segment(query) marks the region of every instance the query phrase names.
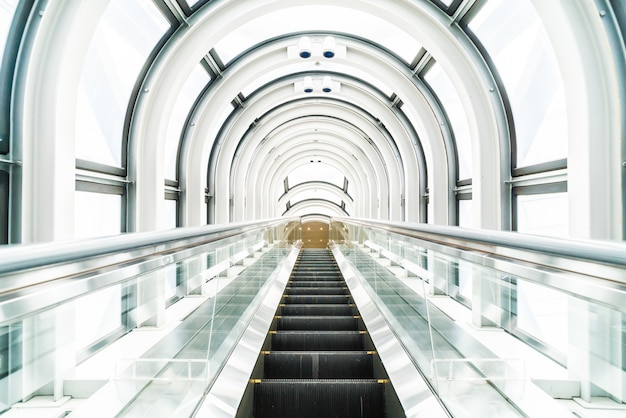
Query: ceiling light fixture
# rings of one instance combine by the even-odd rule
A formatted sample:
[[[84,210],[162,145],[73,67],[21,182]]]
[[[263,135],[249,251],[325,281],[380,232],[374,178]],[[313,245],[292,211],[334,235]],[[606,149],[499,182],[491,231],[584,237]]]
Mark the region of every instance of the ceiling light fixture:
[[[312,54],[311,43],[310,38],[306,36],[304,36],[300,38],[299,45],[299,56],[302,58],[307,59],[305,58],[310,58]]]

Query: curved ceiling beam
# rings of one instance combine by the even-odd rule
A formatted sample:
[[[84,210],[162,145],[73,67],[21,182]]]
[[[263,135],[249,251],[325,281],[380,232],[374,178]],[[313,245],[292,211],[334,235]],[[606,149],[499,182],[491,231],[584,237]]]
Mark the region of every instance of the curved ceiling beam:
[[[366,173],[370,176],[366,183],[359,179],[348,176],[349,180],[360,186],[363,198],[369,202],[374,196],[368,198],[369,194],[381,189],[389,190],[388,185],[390,180],[388,171],[394,167],[387,167],[383,156],[377,152],[376,141],[371,141],[365,146],[359,146],[357,141],[349,142],[345,140],[341,143],[348,147],[345,158],[350,164],[358,160],[359,164],[368,167]],[[315,117],[315,123],[308,128],[301,124],[311,118],[306,116],[308,112],[306,107],[299,107],[280,113],[277,117],[285,120],[285,124],[292,124],[297,123],[298,129],[292,133],[302,137],[302,128],[307,129],[311,134],[316,135],[314,130],[318,129],[318,133],[326,131],[333,132],[340,128],[338,132],[348,140],[354,135],[356,125],[350,125],[337,118],[328,119],[325,125],[320,125],[325,119]],[[289,131],[268,138],[266,130],[263,135],[266,139],[262,144],[266,151],[276,147],[288,147]],[[251,159],[248,166],[242,163],[242,167],[250,167],[247,172],[254,173],[255,178],[259,179],[258,173],[254,170],[265,170],[271,168],[256,159]],[[275,187],[281,187],[284,176],[276,179]],[[366,128],[367,121],[354,120],[356,124]],[[340,113],[345,110],[338,108],[333,111],[333,115]],[[367,184],[374,181],[378,183],[376,189],[372,189],[372,185]],[[258,192],[264,193],[269,192],[257,187]],[[372,128],[371,133],[377,134]],[[284,152],[275,152],[278,154]]]
[[[273,213],[278,200],[267,199],[267,196],[277,196],[281,193],[274,186],[279,183],[295,169],[303,165],[313,164],[308,161],[310,157],[310,150],[301,147],[297,148],[288,147],[272,161],[272,167],[268,168],[256,160],[249,173],[254,173],[254,169],[259,170],[263,175],[255,176],[253,181],[249,182],[248,187],[249,192],[248,201],[249,209],[266,214]],[[378,176],[371,171],[371,167],[366,163],[362,163],[341,150],[330,146],[322,146],[316,152],[318,156],[325,163],[345,172],[348,178],[353,178],[358,190],[363,192],[364,200],[358,199],[363,204],[357,206],[359,212],[363,211],[369,215],[378,215],[377,199],[386,197],[388,192],[385,184],[386,175]]]
[[[312,188],[315,189],[319,189],[334,194],[340,200],[342,200],[351,205],[354,201],[350,195],[344,191],[344,189],[332,183],[323,181],[307,181],[289,187],[288,191],[283,194],[278,200],[279,205],[280,204],[293,199],[294,196]]]
[[[394,155],[386,158],[387,166],[397,165],[399,174],[397,180],[390,184],[391,201],[387,202],[392,219],[401,220],[402,216],[401,202],[406,190],[407,175],[413,173],[412,179],[420,179],[414,151],[409,144],[406,131],[398,121],[388,105],[381,103],[384,99],[390,104],[385,97],[373,97],[368,92],[373,91],[371,85],[368,90],[360,88],[354,88],[346,82],[342,84],[341,92],[331,94],[359,104],[363,108],[361,112],[367,114],[371,122],[384,136],[386,140],[390,145]],[[248,122],[260,113],[254,110],[257,106],[262,108],[267,103],[281,102],[280,94],[288,93],[288,98],[293,97],[294,92],[288,90],[302,75],[294,74],[273,83],[264,90],[262,94],[255,94],[246,101],[244,106],[236,110],[224,125],[213,147],[210,160],[210,166],[208,171],[209,189],[216,197],[215,202],[215,220],[224,219],[229,205],[227,196],[233,195],[225,188],[219,189],[225,185],[217,180],[227,177],[230,173],[230,166],[239,143],[224,138],[238,138],[237,130],[244,126],[249,126]],[[345,76],[334,74],[341,81],[348,81]],[[247,121],[241,122],[240,118],[244,115],[249,115]],[[277,83],[289,83],[286,88]],[[333,113],[332,117],[339,117]]]
[[[308,213],[324,213],[331,217],[334,216],[351,216],[339,206],[332,202],[321,199],[311,199],[299,202],[288,210],[280,214],[274,216],[302,216]]]
[[[480,54],[461,29],[451,24],[451,18],[429,2],[396,2],[383,4],[373,0],[365,0],[349,4],[356,10],[360,10],[390,21],[420,42],[436,58],[450,78],[466,108],[474,152],[475,178],[474,187],[478,194],[475,207],[477,215],[476,226],[492,227],[501,221],[499,194],[503,183],[499,169],[497,177],[486,175],[501,161],[499,138],[501,123],[498,100],[489,91],[495,84]],[[161,54],[156,60],[145,81],[146,87],[153,87],[160,94],[140,95],[131,132],[131,148],[147,152],[146,158],[154,164],[160,163],[164,127],[163,116],[170,113],[174,100],[162,91],[177,91],[200,58],[230,30],[264,14],[286,7],[323,4],[331,6],[335,3],[331,0],[304,0],[292,1],[257,0],[236,2],[211,2],[194,14],[189,21],[190,27],[180,29],[167,43]],[[142,201],[151,202],[160,200],[156,191],[162,188],[162,169],[148,165],[131,169],[130,179],[136,183],[136,194]],[[195,173],[205,173],[206,168],[190,166],[186,168],[197,169]],[[203,187],[191,187],[189,193],[203,191]],[[225,103],[232,98],[225,98],[219,103]]]
[[[373,141],[366,146],[359,145],[363,138],[355,131],[355,127],[337,119],[321,119],[317,117],[298,117],[282,125],[283,129],[278,133],[268,137],[254,148],[248,147],[250,155],[238,164],[238,173],[231,176],[235,179],[234,186],[235,195],[247,185],[247,192],[242,195],[248,196],[255,191],[250,190],[251,179],[258,178],[260,174],[255,171],[258,164],[261,169],[272,167],[260,161],[273,161],[277,157],[297,144],[306,143],[312,144],[317,141],[316,146],[323,149],[335,150],[343,155],[345,160],[362,166],[368,179],[366,183],[362,174],[358,177],[339,168],[356,188],[355,195],[359,196],[358,202],[362,198],[369,202],[369,195],[380,188],[380,184],[387,184],[389,177],[384,159],[376,148]],[[284,129],[289,125],[295,125],[290,129]],[[248,207],[249,216],[253,215],[251,211]],[[310,119],[314,119],[314,122],[306,123]],[[259,160],[254,156],[259,157],[266,155]],[[308,151],[309,156],[315,151]]]

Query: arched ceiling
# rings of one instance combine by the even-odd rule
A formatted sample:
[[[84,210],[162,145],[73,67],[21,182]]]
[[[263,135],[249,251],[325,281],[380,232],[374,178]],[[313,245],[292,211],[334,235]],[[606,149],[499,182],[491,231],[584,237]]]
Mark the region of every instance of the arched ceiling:
[[[30,15],[40,17],[37,25],[25,25],[13,97],[17,122],[13,136],[19,140],[25,174],[38,180],[24,192],[22,208],[34,208],[43,197],[72,194],[75,169],[87,171],[96,184],[112,184],[127,195],[123,210],[128,232],[162,228],[163,197],[177,200],[177,226],[188,226],[298,214],[310,220],[336,214],[383,219],[458,224],[461,201],[472,202],[468,225],[481,228],[511,229],[513,189],[528,180],[516,177],[551,171],[586,203],[572,208],[593,207],[596,212],[610,211],[613,219],[620,210],[619,204],[603,205],[585,176],[588,167],[609,181],[601,195],[612,196],[620,186],[622,116],[624,83],[618,76],[624,50],[609,9],[592,0],[577,2],[516,1],[516,16],[511,16],[506,0],[102,0],[67,2],[50,0],[44,12],[33,6]],[[587,151],[590,136],[603,142],[599,152],[611,165]],[[541,174],[530,186],[552,182],[549,174]],[[68,202],[54,201],[57,213],[67,213]],[[311,56],[302,57],[300,52],[309,39]],[[69,150],[48,163],[51,151]],[[41,210],[32,215],[46,219],[52,216]],[[530,166],[519,166],[517,151]]]
[[[256,1],[206,3],[167,41],[148,72],[144,85],[177,91],[198,61],[207,60],[215,77],[195,103],[180,145],[179,179],[185,192],[184,210],[188,223],[196,223],[205,203],[203,190],[208,189],[210,222],[219,222],[290,214],[299,206],[298,212],[326,213],[333,202],[315,199],[287,210],[279,197],[291,188],[315,188],[315,181],[300,185],[291,173],[311,164],[311,159],[319,158],[342,173],[354,191],[354,203],[349,202],[350,215],[399,220],[424,220],[427,188],[438,194],[429,198],[447,210],[450,186],[456,181],[455,148],[438,104],[415,73],[421,61],[444,51],[441,61],[464,101],[472,105],[468,115],[480,109],[480,117],[468,122],[489,154],[501,148],[497,134],[502,128],[487,89],[493,83],[476,49],[468,48],[464,33],[449,30],[450,16],[429,1],[401,2],[349,1],[338,3],[333,1]],[[158,116],[170,111],[173,100],[165,94],[140,95],[135,115],[134,146],[144,149],[143,140],[163,142]],[[302,40],[309,40],[311,57],[300,57]],[[332,42],[333,58],[324,56],[324,42]],[[331,91],[322,91],[324,81],[330,80]],[[310,83],[313,91],[304,92]],[[350,202],[348,195],[339,201]]]

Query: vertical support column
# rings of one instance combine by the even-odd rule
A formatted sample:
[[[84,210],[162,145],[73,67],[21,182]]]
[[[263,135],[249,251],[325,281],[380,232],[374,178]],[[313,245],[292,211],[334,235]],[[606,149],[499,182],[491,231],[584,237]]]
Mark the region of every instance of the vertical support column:
[[[500,325],[501,315],[501,288],[499,280],[496,274],[487,274],[485,270],[478,266],[472,266],[472,322],[474,326],[480,327]]]
[[[152,326],[157,327],[162,326],[165,322],[165,271],[159,270],[138,279],[137,285],[137,322],[138,326]]]
[[[436,257],[433,251],[428,251],[428,264],[433,274],[429,282],[429,294],[433,296],[440,295],[447,295],[449,286],[448,285],[450,278],[450,266],[448,262],[440,258]]]
[[[185,288],[185,295],[202,294],[202,286],[205,281],[204,277],[202,273],[206,264],[204,260],[205,255],[202,254],[187,262],[184,265],[186,273]]]

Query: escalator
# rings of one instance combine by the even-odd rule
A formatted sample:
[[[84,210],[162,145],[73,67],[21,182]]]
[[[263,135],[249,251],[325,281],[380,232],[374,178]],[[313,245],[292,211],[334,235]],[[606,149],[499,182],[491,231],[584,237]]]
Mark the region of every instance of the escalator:
[[[237,417],[379,417],[403,415],[399,403],[351,297],[345,282],[331,254],[326,249],[303,249],[297,261],[261,353],[244,399],[237,413]]]

